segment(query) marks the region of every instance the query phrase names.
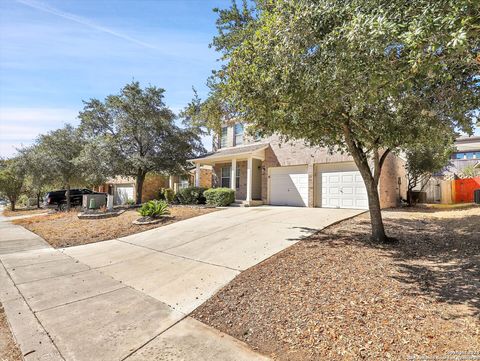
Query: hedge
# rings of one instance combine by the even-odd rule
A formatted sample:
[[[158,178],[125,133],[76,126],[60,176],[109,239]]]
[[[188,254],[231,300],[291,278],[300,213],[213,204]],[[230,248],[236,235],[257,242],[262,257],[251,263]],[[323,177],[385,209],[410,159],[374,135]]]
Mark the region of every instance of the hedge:
[[[176,202],[183,204],[205,204],[206,200],[204,194],[206,188],[196,187],[186,187],[188,188],[183,188],[178,191],[175,197]]]
[[[204,194],[206,201],[208,205],[217,206],[227,206],[235,201],[235,191],[229,188],[212,188],[205,191]]]

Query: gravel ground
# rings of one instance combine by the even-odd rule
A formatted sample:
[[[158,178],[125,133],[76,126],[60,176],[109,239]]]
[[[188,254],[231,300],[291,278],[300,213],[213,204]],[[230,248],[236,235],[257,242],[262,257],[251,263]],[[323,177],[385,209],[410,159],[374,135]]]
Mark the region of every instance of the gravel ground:
[[[62,212],[50,215],[14,220],[13,223],[24,227],[40,236],[54,247],[57,248],[73,246],[107,240],[125,236],[158,227],[218,210],[213,208],[170,207],[171,217],[166,218],[163,222],[147,225],[135,225],[131,222],[141,217],[137,211],[133,209],[126,211],[117,217],[102,219],[80,219],[77,217],[78,211]]]
[[[258,351],[279,360],[405,360],[414,355],[445,355],[451,352],[476,352],[477,360],[480,352],[480,208],[450,210],[418,209],[384,211],[384,219],[388,234],[399,241],[390,245],[380,245],[369,241],[369,217],[365,214],[331,227],[291,247],[260,264],[244,272],[194,312],[193,317],[245,342]]]
[[[6,316],[2,306],[0,302],[0,361],[18,361],[22,360],[21,352],[13,339],[12,335],[7,322]]]

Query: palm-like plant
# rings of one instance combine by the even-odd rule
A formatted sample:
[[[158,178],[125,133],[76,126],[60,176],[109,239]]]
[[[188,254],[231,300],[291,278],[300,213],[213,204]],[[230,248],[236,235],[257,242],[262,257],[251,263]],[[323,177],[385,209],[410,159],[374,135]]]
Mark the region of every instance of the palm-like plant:
[[[138,212],[139,212],[141,216],[146,217],[150,217],[155,218],[163,216],[170,214],[168,203],[164,201],[154,200],[152,200],[142,205]]]

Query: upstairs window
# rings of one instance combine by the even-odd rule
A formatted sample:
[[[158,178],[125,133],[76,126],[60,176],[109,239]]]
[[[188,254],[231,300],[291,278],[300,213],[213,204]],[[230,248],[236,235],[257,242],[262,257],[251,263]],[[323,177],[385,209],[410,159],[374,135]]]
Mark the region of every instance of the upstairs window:
[[[224,148],[227,147],[228,143],[228,137],[227,139],[228,131],[228,127],[222,127],[221,132],[220,144],[220,148]]]
[[[237,123],[234,128],[235,140],[235,145],[239,145],[243,144],[244,127],[243,124],[239,123]]]

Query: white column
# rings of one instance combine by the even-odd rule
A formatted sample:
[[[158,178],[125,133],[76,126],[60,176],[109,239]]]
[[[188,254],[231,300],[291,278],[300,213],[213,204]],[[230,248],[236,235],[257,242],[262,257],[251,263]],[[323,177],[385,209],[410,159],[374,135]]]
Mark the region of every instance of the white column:
[[[246,200],[247,202],[251,202],[252,200],[252,174],[253,164],[253,160],[250,156],[247,161],[247,187]]]
[[[196,187],[200,187],[200,176],[201,172],[200,167],[200,163],[196,163],[195,181],[195,185]]]
[[[173,189],[174,186],[173,177],[171,174],[169,177],[169,188]]]
[[[230,188],[234,190],[235,192],[236,188],[236,159],[234,158],[231,163],[231,173]]]

